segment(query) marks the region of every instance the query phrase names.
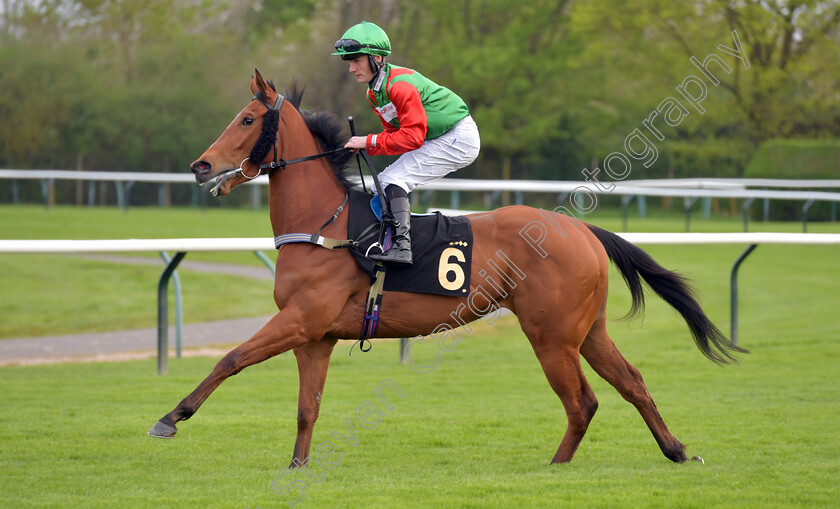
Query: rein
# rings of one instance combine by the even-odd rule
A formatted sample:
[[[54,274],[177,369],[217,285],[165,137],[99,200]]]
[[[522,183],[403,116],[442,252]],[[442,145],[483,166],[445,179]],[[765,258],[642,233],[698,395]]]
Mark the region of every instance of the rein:
[[[280,169],[284,168],[288,165],[304,162],[324,157],[352,149],[346,148],[340,148],[329,151],[309,156],[294,159],[287,161],[281,158],[270,163],[264,163],[259,166],[260,170],[280,168]]]

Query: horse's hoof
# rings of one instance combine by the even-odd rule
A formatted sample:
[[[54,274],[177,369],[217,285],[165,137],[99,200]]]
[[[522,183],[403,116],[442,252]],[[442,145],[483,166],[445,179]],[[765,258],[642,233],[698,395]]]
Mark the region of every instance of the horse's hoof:
[[[165,423],[160,419],[148,432],[148,434],[153,437],[160,438],[173,438],[177,432],[176,427]]]
[[[705,464],[705,463],[702,457],[698,456],[693,456],[691,459],[692,461],[696,461],[700,463],[701,464]]]

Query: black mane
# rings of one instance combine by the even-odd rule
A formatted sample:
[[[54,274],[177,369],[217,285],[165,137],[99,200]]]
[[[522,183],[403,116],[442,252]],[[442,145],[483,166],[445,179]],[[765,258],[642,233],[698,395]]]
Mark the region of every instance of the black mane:
[[[300,105],[305,88],[294,81],[284,92],[284,96],[301,114],[307,127],[316,139],[324,152],[342,148],[350,138],[349,130],[337,115],[323,111],[311,112],[300,109]],[[359,186],[358,179],[354,180],[350,178],[351,172],[346,168],[353,154],[348,150],[339,152],[325,157],[341,185],[348,190]]]

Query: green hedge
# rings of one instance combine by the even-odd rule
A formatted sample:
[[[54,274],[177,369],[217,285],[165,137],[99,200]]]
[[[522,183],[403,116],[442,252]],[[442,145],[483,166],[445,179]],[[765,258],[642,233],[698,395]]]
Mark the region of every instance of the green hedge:
[[[749,162],[745,170],[745,177],[750,178],[828,179],[840,179],[840,140],[773,139],[762,143]],[[771,218],[785,220],[801,220],[803,201],[782,201],[774,200],[771,204],[770,212]],[[809,221],[836,220],[837,205],[827,202],[817,202],[808,213]],[[757,217],[758,211],[753,209],[753,215]]]
[[[766,141],[759,147],[749,162],[745,170],[745,178],[780,178],[803,179],[840,179],[840,140],[775,139]]]

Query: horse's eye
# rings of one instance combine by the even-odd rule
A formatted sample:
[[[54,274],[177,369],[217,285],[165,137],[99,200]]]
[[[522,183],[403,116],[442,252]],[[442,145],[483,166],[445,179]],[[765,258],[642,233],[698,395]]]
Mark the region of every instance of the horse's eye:
[[[253,117],[248,116],[248,117],[243,118],[241,124],[247,126],[252,125],[254,120]]]

